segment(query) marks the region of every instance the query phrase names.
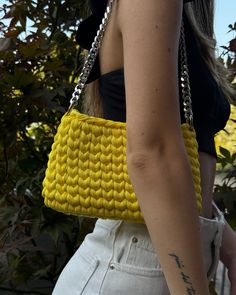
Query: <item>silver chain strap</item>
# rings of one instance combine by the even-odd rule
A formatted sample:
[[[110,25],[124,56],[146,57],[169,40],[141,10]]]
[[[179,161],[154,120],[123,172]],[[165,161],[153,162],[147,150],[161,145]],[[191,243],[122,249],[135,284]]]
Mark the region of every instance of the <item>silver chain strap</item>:
[[[95,62],[104,34],[112,9],[113,3],[114,5],[115,0],[109,0],[104,16],[98,30],[86,59],[83,67],[81,73],[78,83],[76,86],[71,98],[69,107],[68,112],[77,104],[85,87],[88,78]],[[187,55],[185,37],[183,20],[181,25],[180,44],[180,50],[181,72],[181,84],[183,101],[184,109],[184,113],[186,121],[189,125],[193,127],[193,119],[192,104],[190,87],[189,76],[189,72],[187,64]]]
[[[78,83],[76,86],[71,98],[69,107],[68,112],[77,104],[80,98],[84,88],[85,88],[86,82],[88,78],[94,64],[98,53],[103,36],[111,13],[113,4],[114,4],[115,0],[110,0],[108,3],[105,13],[96,35],[93,42],[90,50],[86,59],[83,67],[81,73]]]
[[[192,105],[191,92],[189,76],[189,72],[187,60],[187,54],[185,36],[183,19],[181,24],[180,43],[180,53],[181,71],[181,75],[180,79],[181,81],[182,95],[184,110],[184,115],[187,123],[192,127],[193,127],[193,116]]]

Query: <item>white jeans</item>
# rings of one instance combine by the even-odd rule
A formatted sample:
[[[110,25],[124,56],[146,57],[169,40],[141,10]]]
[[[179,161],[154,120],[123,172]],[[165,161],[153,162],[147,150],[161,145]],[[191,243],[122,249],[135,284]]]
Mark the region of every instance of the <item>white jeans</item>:
[[[170,294],[157,256],[153,248],[146,226],[141,224],[119,221],[98,219],[93,232],[87,235],[84,241],[63,270],[54,288],[53,295],[113,295],[168,295]],[[221,212],[215,209],[214,219],[207,219],[199,216],[203,248],[205,269],[209,280],[212,279],[216,271],[219,260],[219,252],[224,224],[224,218]]]

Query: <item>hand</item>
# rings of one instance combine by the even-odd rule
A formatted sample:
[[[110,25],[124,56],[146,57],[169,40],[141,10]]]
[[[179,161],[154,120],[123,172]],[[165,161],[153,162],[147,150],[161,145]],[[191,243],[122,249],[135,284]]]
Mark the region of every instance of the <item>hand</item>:
[[[227,267],[228,269],[228,275],[231,285],[231,295],[235,295],[236,293],[236,257],[234,257],[229,263]]]
[[[225,228],[223,234],[222,240],[222,244],[220,250],[220,259],[228,270],[228,275],[231,285],[231,295],[235,295],[236,293],[236,234],[231,228],[227,222],[226,223]]]

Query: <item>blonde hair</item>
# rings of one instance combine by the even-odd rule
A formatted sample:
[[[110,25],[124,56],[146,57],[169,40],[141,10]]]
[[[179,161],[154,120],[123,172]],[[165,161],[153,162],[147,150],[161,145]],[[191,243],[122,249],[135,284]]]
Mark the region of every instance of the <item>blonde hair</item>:
[[[213,76],[225,95],[231,103],[236,103],[235,92],[229,80],[233,80],[232,74],[229,69],[225,68],[225,67],[216,56],[216,43],[214,31],[214,21],[215,5],[214,0],[195,0],[192,2],[187,3],[184,5],[184,9],[194,32],[196,36],[198,46],[200,50],[202,56]],[[99,92],[99,82],[100,81],[96,80],[86,85],[85,96],[83,103],[83,111],[89,115],[100,117],[104,116],[103,115],[101,99]]]

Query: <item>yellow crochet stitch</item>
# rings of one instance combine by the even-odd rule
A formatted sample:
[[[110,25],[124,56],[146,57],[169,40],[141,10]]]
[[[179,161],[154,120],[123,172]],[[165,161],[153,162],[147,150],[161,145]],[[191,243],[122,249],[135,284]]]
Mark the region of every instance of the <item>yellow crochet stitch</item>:
[[[142,214],[129,177],[127,172],[126,159],[126,123],[98,118],[79,113],[76,109],[64,115],[53,143],[43,184],[43,194],[46,206],[67,214],[113,219],[121,219],[140,223],[144,222]],[[182,132],[190,162],[194,181],[198,208],[200,213],[202,208],[202,204],[199,163],[198,158],[198,146],[194,129],[186,123],[181,125]]]

